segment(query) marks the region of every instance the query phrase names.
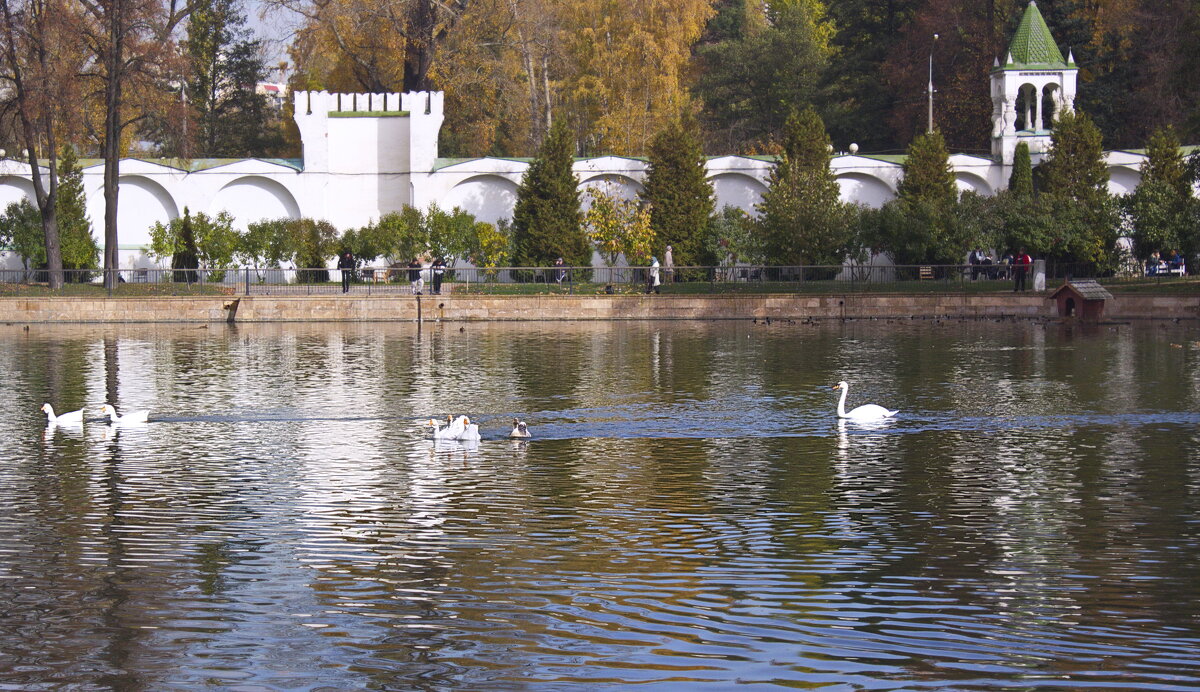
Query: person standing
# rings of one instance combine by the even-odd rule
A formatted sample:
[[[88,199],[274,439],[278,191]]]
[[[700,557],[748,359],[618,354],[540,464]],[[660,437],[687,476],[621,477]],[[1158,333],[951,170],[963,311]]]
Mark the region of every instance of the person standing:
[[[408,265],[408,273],[413,295],[421,295],[423,286],[422,267],[421,261],[418,257],[414,257]]]
[[[646,294],[653,292],[657,294],[660,293],[660,265],[657,257],[652,257],[648,275]]]
[[[561,284],[565,278],[566,274],[564,259],[562,257],[558,257],[554,263],[554,269],[553,273],[555,282]]]
[[[437,295],[441,295],[441,288],[446,268],[444,260],[440,256],[435,259],[431,265],[432,283],[432,294]]]
[[[339,258],[337,266],[340,271],[343,294],[349,291],[351,281],[356,264],[351,253],[347,250]]]
[[[673,281],[674,266],[673,257],[673,249],[671,245],[667,245],[665,248],[664,259],[663,264],[664,268],[665,282],[669,284]]]
[[[1014,261],[1014,286],[1013,293],[1019,290],[1023,292],[1026,290],[1026,274],[1032,263],[1032,259],[1026,252],[1025,248],[1020,248]]]

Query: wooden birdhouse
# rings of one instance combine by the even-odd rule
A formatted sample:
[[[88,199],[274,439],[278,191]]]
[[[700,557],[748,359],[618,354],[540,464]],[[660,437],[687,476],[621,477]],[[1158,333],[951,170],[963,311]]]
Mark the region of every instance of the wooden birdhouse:
[[[1107,300],[1112,299],[1112,295],[1095,280],[1074,280],[1063,284],[1050,295],[1049,299],[1057,301],[1058,316],[1066,318],[1076,318],[1082,321],[1098,321],[1102,319]]]

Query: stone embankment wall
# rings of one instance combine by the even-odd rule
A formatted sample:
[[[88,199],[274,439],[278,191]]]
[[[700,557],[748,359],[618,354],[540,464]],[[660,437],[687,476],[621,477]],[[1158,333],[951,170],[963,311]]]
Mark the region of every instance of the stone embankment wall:
[[[430,321],[591,320],[667,320],[770,319],[817,320],[889,318],[1057,319],[1055,304],[1043,295],[859,294],[809,296],[776,294],[747,296],[435,296],[294,296],[122,298],[115,299],[57,297],[0,299],[0,323],[225,322],[232,314],[237,322],[336,321]],[[1106,307],[1105,320],[1164,319],[1200,319],[1200,296],[1158,296],[1116,296]]]

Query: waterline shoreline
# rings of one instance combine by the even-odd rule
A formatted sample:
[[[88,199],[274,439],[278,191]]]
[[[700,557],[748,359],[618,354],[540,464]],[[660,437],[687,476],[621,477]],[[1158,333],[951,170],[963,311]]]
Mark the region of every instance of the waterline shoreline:
[[[378,296],[215,296],[138,298],[52,297],[0,298],[0,322],[7,324],[60,323],[364,322],[403,322],[694,320],[823,320],[946,318],[953,319],[1059,319],[1056,305],[1046,292],[1016,294],[862,294],[792,295],[782,294],[697,296],[692,295]],[[1106,305],[1104,320],[1200,320],[1200,295],[1115,295]]]

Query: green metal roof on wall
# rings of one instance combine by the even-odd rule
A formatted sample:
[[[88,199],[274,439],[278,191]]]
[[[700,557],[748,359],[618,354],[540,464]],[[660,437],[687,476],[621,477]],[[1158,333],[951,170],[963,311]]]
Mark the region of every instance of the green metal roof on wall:
[[[1067,64],[1036,4],[1035,0],[1031,0],[1028,5],[1010,44],[1007,68],[1016,67],[1065,68]]]

